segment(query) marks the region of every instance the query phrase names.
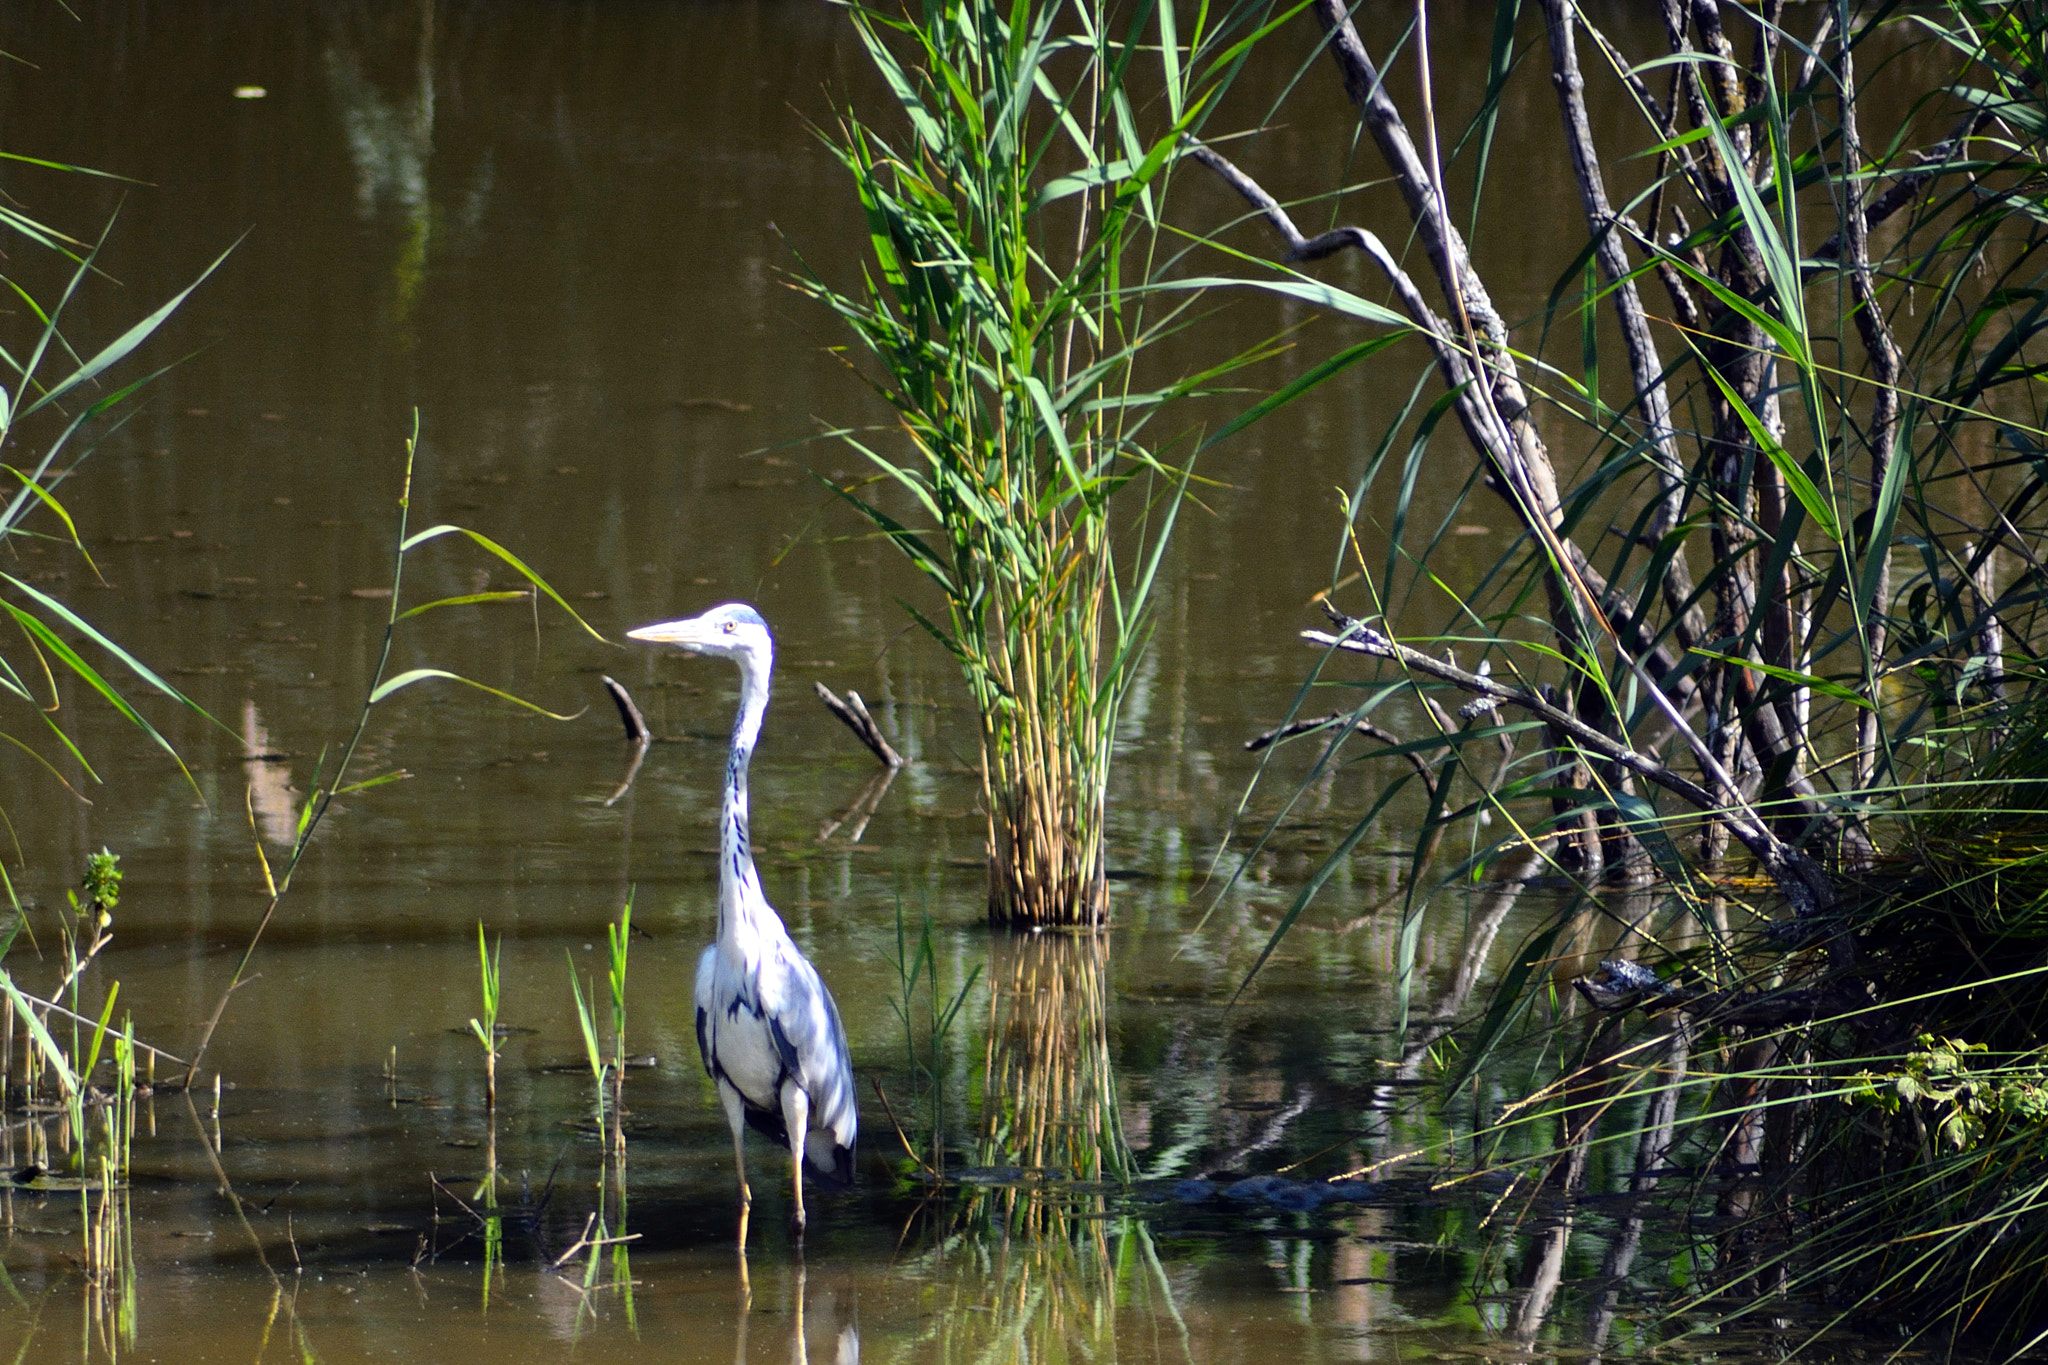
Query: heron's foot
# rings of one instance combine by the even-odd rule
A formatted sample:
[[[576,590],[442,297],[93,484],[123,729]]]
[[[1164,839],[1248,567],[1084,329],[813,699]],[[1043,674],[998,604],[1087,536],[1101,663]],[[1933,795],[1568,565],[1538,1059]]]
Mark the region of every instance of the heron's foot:
[[[806,1229],[806,1218],[803,1210],[799,1207],[792,1216],[791,1223],[792,1236],[800,1245]]]

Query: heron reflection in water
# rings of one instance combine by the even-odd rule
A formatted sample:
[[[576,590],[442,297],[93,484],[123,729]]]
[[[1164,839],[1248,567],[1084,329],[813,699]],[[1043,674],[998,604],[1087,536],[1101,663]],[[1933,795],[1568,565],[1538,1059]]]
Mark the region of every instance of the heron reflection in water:
[[[713,1078],[732,1132],[740,1203],[739,1243],[745,1247],[751,1198],[744,1162],[743,1128],[749,1125],[791,1150],[795,1228],[800,1238],[805,1224],[803,1188],[806,1160],[820,1178],[834,1185],[850,1185],[858,1123],[846,1035],[832,996],[763,893],[749,845],[748,769],[769,696],[774,647],[766,622],[750,605],[725,604],[694,618],[648,625],[628,633],[634,639],[735,661],[741,670],[742,694],[727,761],[720,825],[718,938],[700,957],[695,982],[696,1031],[706,1071]]]

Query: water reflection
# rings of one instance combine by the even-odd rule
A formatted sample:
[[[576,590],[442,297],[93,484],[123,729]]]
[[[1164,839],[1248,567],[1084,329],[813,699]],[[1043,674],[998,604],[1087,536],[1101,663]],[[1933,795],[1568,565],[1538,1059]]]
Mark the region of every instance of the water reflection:
[[[1185,1323],[1145,1221],[1130,1214],[1120,1185],[1133,1170],[1121,1123],[1112,1050],[1109,945],[1104,935],[1049,933],[995,937],[989,942],[988,1008],[974,1164],[956,1176],[965,1189],[940,1216],[924,1250],[906,1261],[902,1272],[934,1286],[936,1316],[923,1358],[941,1362],[1116,1358],[1121,1314],[1132,1313],[1174,1324],[1183,1358],[1193,1359]]]
[[[414,11],[416,29],[409,91],[387,94],[369,78],[357,49],[340,38],[324,54],[329,87],[338,108],[349,158],[356,176],[356,215],[370,222],[389,204],[406,228],[392,272],[391,321],[395,338],[405,350],[416,344],[410,322],[425,281],[436,218],[428,177],[434,150],[436,47],[436,0],[415,0]],[[482,215],[494,177],[488,155],[478,169],[461,216],[472,226]]]
[[[983,1080],[983,1111],[977,1163],[981,1168],[1007,1168],[1052,1179],[1085,1182],[1124,1179],[1130,1168],[1121,1130],[1109,1036],[1109,950],[1106,936],[1047,933],[993,938],[989,951],[989,1019]]]
[[[841,835],[848,844],[859,843],[865,834],[869,823],[902,769],[893,765],[874,773],[862,785],[844,809],[821,823],[818,830],[817,842],[824,843],[836,835]]]
[[[263,838],[276,848],[289,849],[297,834],[297,813],[288,755],[275,750],[254,698],[243,701],[241,731],[248,774],[247,792],[253,818]]]
[[[108,438],[72,504],[122,587],[89,598],[96,620],[239,727],[174,732],[207,791],[204,805],[152,760],[127,757],[127,732],[80,723],[108,777],[97,806],[23,802],[24,895],[56,905],[85,851],[111,843],[134,869],[131,927],[84,983],[88,1007],[121,980],[151,1041],[182,1051],[259,910],[243,787],[263,840],[286,844],[298,804],[287,767],[257,755],[290,750],[306,768],[360,690],[388,559],[384,526],[392,436],[422,409],[421,515],[481,524],[528,557],[610,627],[745,595],[784,634],[777,727],[760,761],[763,875],[806,949],[827,960],[864,1076],[899,1057],[885,948],[892,904],[923,899],[949,936],[949,980],[988,955],[974,1026],[947,1055],[948,1131],[982,1180],[944,1193],[904,1176],[873,1141],[859,1189],[822,1209],[805,1261],[758,1229],[749,1301],[731,1249],[729,1140],[696,1064],[688,987],[696,949],[710,936],[716,765],[698,728],[716,710],[652,666],[478,615],[438,627],[437,656],[460,671],[558,697],[616,671],[675,745],[622,751],[609,714],[543,728],[472,700],[421,695],[381,712],[367,743],[418,780],[359,800],[311,856],[213,1057],[230,1072],[221,1106],[206,1098],[137,1148],[131,1245],[110,1331],[70,1253],[81,1244],[81,1194],[1,1183],[0,1359],[556,1358],[573,1339],[579,1360],[999,1359],[1123,1362],[1485,1357],[1472,1233],[1498,1189],[1434,1190],[1434,1171],[1338,1203],[1223,1197],[1229,1180],[1289,1169],[1280,1187],[1441,1149],[1445,1121],[1419,1101],[1429,1044],[1470,1011],[1546,895],[1509,874],[1459,915],[1424,927],[1422,1032],[1395,1039],[1387,986],[1400,862],[1364,851],[1341,867],[1254,992],[1224,1009],[1283,906],[1327,853],[1327,824],[1371,803],[1371,775],[1332,770],[1243,886],[1200,930],[1201,878],[1253,763],[1237,746],[1288,708],[1301,671],[1287,632],[1328,570],[1329,506],[1303,489],[1351,486],[1359,445],[1398,405],[1364,369],[1331,379],[1329,405],[1276,416],[1259,440],[1203,456],[1222,485],[1163,568],[1159,641],[1134,689],[1110,818],[1118,930],[1110,941],[988,939],[981,930],[981,824],[953,663],[901,622],[890,596],[910,590],[872,542],[845,540],[799,466],[829,455],[746,456],[806,433],[812,413],[864,419],[827,322],[782,306],[774,272],[801,250],[828,277],[851,278],[860,208],[803,124],[869,98],[841,10],[795,2],[251,5],[196,25],[145,0],[9,11],[9,46],[39,65],[0,68],[17,148],[144,179],[106,261],[136,296],[160,296],[254,223],[164,361],[220,338],[162,381],[163,398]],[[629,1206],[624,1169],[569,1124],[584,1120],[589,1082],[561,985],[636,884],[652,935],[634,948],[643,1045],[661,1064],[634,1075]],[[913,762],[893,788],[814,706],[804,670],[844,675],[886,707],[890,731]],[[482,1122],[474,927],[503,928],[510,1041],[496,1122]],[[1503,181],[1527,225],[1481,249],[1527,253],[1579,231],[1579,213],[1553,186]],[[1550,1311],[1606,1266],[1642,1279],[1628,1239],[1578,1219]],[[1353,126],[1340,91],[1307,83],[1300,125],[1273,133],[1312,164],[1318,130]],[[62,1161],[65,1125],[34,1119],[10,1132],[6,1168]],[[1502,120],[1498,164],[1538,175],[1543,119]],[[1289,326],[1293,315],[1241,306],[1230,314],[1249,341]],[[466,567],[422,565],[436,596],[478,590]],[[1445,74],[1447,107],[1486,86],[1483,62]],[[1602,1205],[1648,1245],[1657,1227],[1640,1204]],[[108,181],[58,187],[95,222]],[[1524,271],[1538,307],[1560,262]],[[1424,480],[1414,516],[1431,518],[1447,495]],[[272,91],[232,104],[225,92],[248,79]]]

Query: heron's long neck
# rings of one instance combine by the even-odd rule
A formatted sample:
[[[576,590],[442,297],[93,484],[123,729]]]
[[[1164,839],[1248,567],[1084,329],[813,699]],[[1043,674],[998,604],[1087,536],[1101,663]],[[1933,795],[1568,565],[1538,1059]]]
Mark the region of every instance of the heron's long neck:
[[[720,820],[721,874],[720,928],[722,936],[737,921],[735,917],[765,905],[751,853],[749,830],[748,772],[753,749],[759,734],[769,694],[770,659],[742,659],[742,698],[731,741]]]

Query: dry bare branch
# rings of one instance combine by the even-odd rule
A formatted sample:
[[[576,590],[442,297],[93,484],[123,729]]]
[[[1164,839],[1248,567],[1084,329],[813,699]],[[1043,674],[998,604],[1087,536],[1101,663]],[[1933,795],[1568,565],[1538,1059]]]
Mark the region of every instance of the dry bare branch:
[[[888,741],[866,707],[858,692],[850,691],[844,701],[821,682],[815,682],[814,687],[822,703],[889,769],[900,768],[905,762]]]

